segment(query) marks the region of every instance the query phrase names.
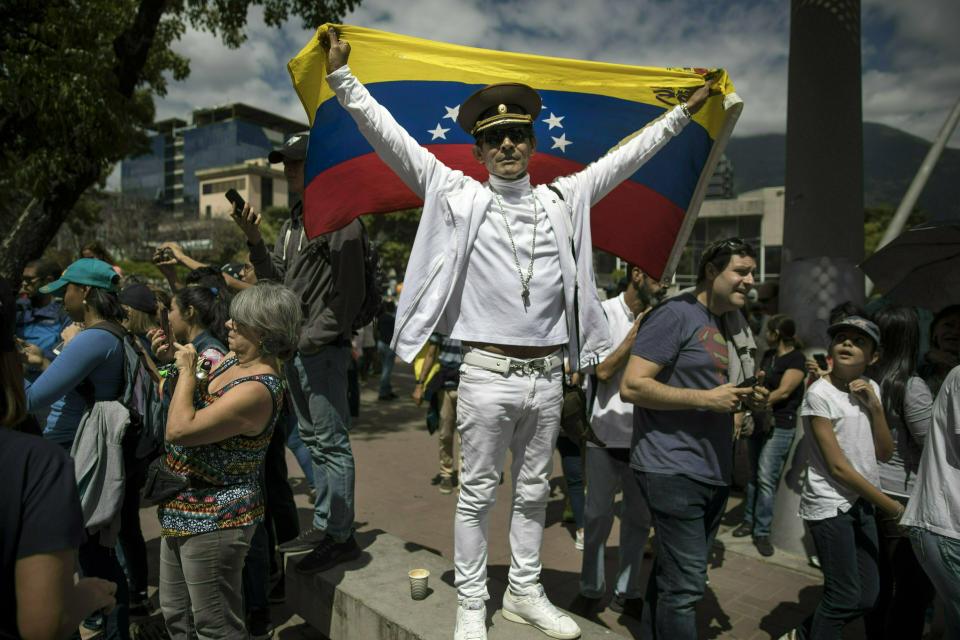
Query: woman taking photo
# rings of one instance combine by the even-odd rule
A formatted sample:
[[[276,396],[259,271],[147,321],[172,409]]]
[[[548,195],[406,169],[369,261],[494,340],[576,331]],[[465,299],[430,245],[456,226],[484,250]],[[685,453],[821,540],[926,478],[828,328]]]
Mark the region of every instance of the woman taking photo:
[[[41,292],[63,296],[64,308],[75,323],[81,323],[85,328],[63,346],[61,354],[52,362],[44,359],[39,365],[43,372],[33,383],[26,386],[27,411],[31,412],[51,407],[43,436],[70,451],[83,416],[96,402],[117,400],[123,388],[123,345],[110,330],[100,330],[107,325],[113,325],[118,332],[125,315],[116,291],[119,278],[111,266],[100,260],[84,258],[72,263],[59,279],[41,288]],[[100,532],[91,532],[79,549],[79,560],[84,575],[103,578],[117,585],[116,597],[117,605],[105,618],[105,637],[111,640],[129,638],[127,581],[110,542],[103,547]]]
[[[933,397],[926,383],[914,373],[919,351],[919,331],[918,318],[914,308],[891,306],[877,312],[874,319],[880,330],[883,349],[876,364],[868,370],[868,375],[880,385],[884,408],[894,445],[894,453],[889,461],[879,463],[881,488],[884,493],[905,506],[914,487],[925,438],[932,424]],[[879,560],[880,590],[876,606],[866,618],[867,636],[871,640],[919,640],[923,633],[925,613],[933,597],[933,587],[915,556],[908,538],[890,517],[877,512],[876,516],[879,539]]]
[[[231,302],[228,341],[231,352],[205,383],[197,380],[198,357],[194,344],[175,344],[177,380],[167,419],[165,463],[171,472],[189,480],[188,486],[158,506],[161,527],[160,602],[167,630],[173,640],[201,637],[246,638],[242,596],[242,570],[255,528],[263,520],[264,502],[259,479],[264,457],[283,403],[279,361],[294,355],[302,319],[300,299],[288,289],[276,284],[263,283],[242,291]]]
[[[797,425],[797,411],[803,399],[803,381],[806,374],[804,354],[797,348],[795,321],[785,315],[776,315],[768,320],[765,339],[773,347],[764,353],[760,368],[764,373],[762,384],[771,391],[768,402],[772,415],[763,416],[772,423],[768,431],[757,426],[747,441],[752,470],[751,478],[747,486],[743,521],[732,533],[736,538],[752,535],[754,544],[763,556],[773,556],[773,547],[769,540],[776,492],[783,467],[790,451]]]
[[[154,354],[159,362],[168,364],[174,362],[174,351],[169,347],[172,342],[192,345],[198,354],[209,361],[215,369],[226,352],[227,332],[225,323],[228,316],[229,301],[226,293],[215,287],[189,286],[179,289],[172,299],[169,310],[169,326],[172,336],[166,336],[162,329],[155,329],[148,332]]]

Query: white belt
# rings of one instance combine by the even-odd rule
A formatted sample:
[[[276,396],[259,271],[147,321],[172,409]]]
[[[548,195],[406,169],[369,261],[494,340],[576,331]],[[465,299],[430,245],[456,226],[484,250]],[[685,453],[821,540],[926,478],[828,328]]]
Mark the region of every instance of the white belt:
[[[513,373],[528,375],[535,373],[546,374],[563,365],[563,360],[561,356],[555,353],[545,357],[529,359],[521,359],[482,352],[475,350],[470,350],[463,356],[463,363],[506,375]]]

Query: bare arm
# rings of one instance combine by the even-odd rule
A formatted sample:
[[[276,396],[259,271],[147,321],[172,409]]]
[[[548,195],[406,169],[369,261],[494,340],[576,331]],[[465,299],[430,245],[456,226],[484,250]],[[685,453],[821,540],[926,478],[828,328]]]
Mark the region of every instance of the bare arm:
[[[777,388],[770,393],[767,404],[772,405],[790,396],[803,381],[805,377],[805,372],[797,369],[789,369],[785,371]]]
[[[269,392],[262,383],[253,380],[239,384],[212,404],[199,410],[194,408],[193,399],[197,379],[193,376],[196,353],[192,345],[175,345],[177,352],[177,365],[180,372],[168,413],[166,429],[166,442],[188,446],[216,443],[236,435],[256,436],[263,431],[273,413],[273,403]]]
[[[818,416],[811,416],[811,424],[814,441],[819,448],[823,458],[827,465],[827,471],[833,479],[854,491],[860,496],[892,516],[899,517],[903,511],[902,505],[884,494],[859,473],[851,464],[843,452],[836,438],[832,422],[829,418]]]
[[[853,397],[864,406],[869,416],[877,460],[884,462],[888,461],[893,455],[895,448],[882,404],[874,391],[872,384],[863,378],[850,382],[849,390]]]
[[[644,408],[656,410],[707,410],[724,413],[730,413],[736,410],[741,400],[753,392],[752,388],[741,389],[730,383],[708,390],[686,389],[675,387],[660,382],[655,379],[664,366],[631,354],[621,384],[620,393],[623,400]]]
[[[598,380],[605,382],[609,380],[621,369],[625,366],[629,358],[632,347],[635,341],[639,326],[646,312],[637,317],[623,341],[617,347],[613,352],[597,365],[595,370]]]
[[[68,638],[75,631],[82,620],[98,610],[111,610],[115,604],[114,595],[117,587],[114,583],[97,578],[84,578],[75,584],[73,578],[76,556],[76,550],[64,550],[57,552],[37,554],[18,559],[15,565],[15,582],[18,631],[24,640],[48,640]]]

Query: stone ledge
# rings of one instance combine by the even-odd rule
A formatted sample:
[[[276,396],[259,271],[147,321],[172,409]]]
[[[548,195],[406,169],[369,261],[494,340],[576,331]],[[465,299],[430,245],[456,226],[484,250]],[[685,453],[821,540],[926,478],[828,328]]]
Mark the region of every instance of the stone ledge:
[[[287,556],[286,591],[287,603],[295,613],[332,640],[449,640],[452,636],[456,610],[456,592],[453,586],[453,567],[450,561],[429,549],[400,539],[380,530],[357,533],[357,539],[364,552],[360,559],[311,576],[300,575],[295,569],[301,555]],[[488,602],[488,640],[546,640],[547,636],[531,627],[506,621],[499,614],[499,604],[506,586],[492,578],[489,582],[491,598]],[[425,568],[431,572],[427,599],[414,602],[410,597],[407,572],[414,568]],[[606,639],[613,640],[621,636],[598,624],[573,616],[581,628],[584,640]]]

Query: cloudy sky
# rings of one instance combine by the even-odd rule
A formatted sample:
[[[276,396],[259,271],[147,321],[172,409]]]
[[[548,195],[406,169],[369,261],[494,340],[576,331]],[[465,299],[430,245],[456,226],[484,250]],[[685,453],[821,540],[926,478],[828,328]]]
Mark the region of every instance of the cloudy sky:
[[[746,106],[734,135],[781,132],[785,130],[789,17],[788,0],[728,0],[705,3],[701,0],[404,0],[362,0],[361,6],[345,19],[346,23],[459,44],[518,52],[652,66],[714,66],[727,68]],[[864,119],[894,126],[927,139],[933,139],[960,93],[960,3],[955,0],[862,0],[863,101]],[[240,101],[306,122],[305,114],[290,85],[285,64],[312,36],[296,17],[281,30],[265,27],[255,6],[248,15],[248,41],[238,50],[227,49],[210,33],[189,30],[176,48],[191,59],[191,75],[185,82],[171,83],[168,95],[157,103],[158,117],[188,117],[192,109]],[[959,131],[952,136],[949,146],[960,147]]]

